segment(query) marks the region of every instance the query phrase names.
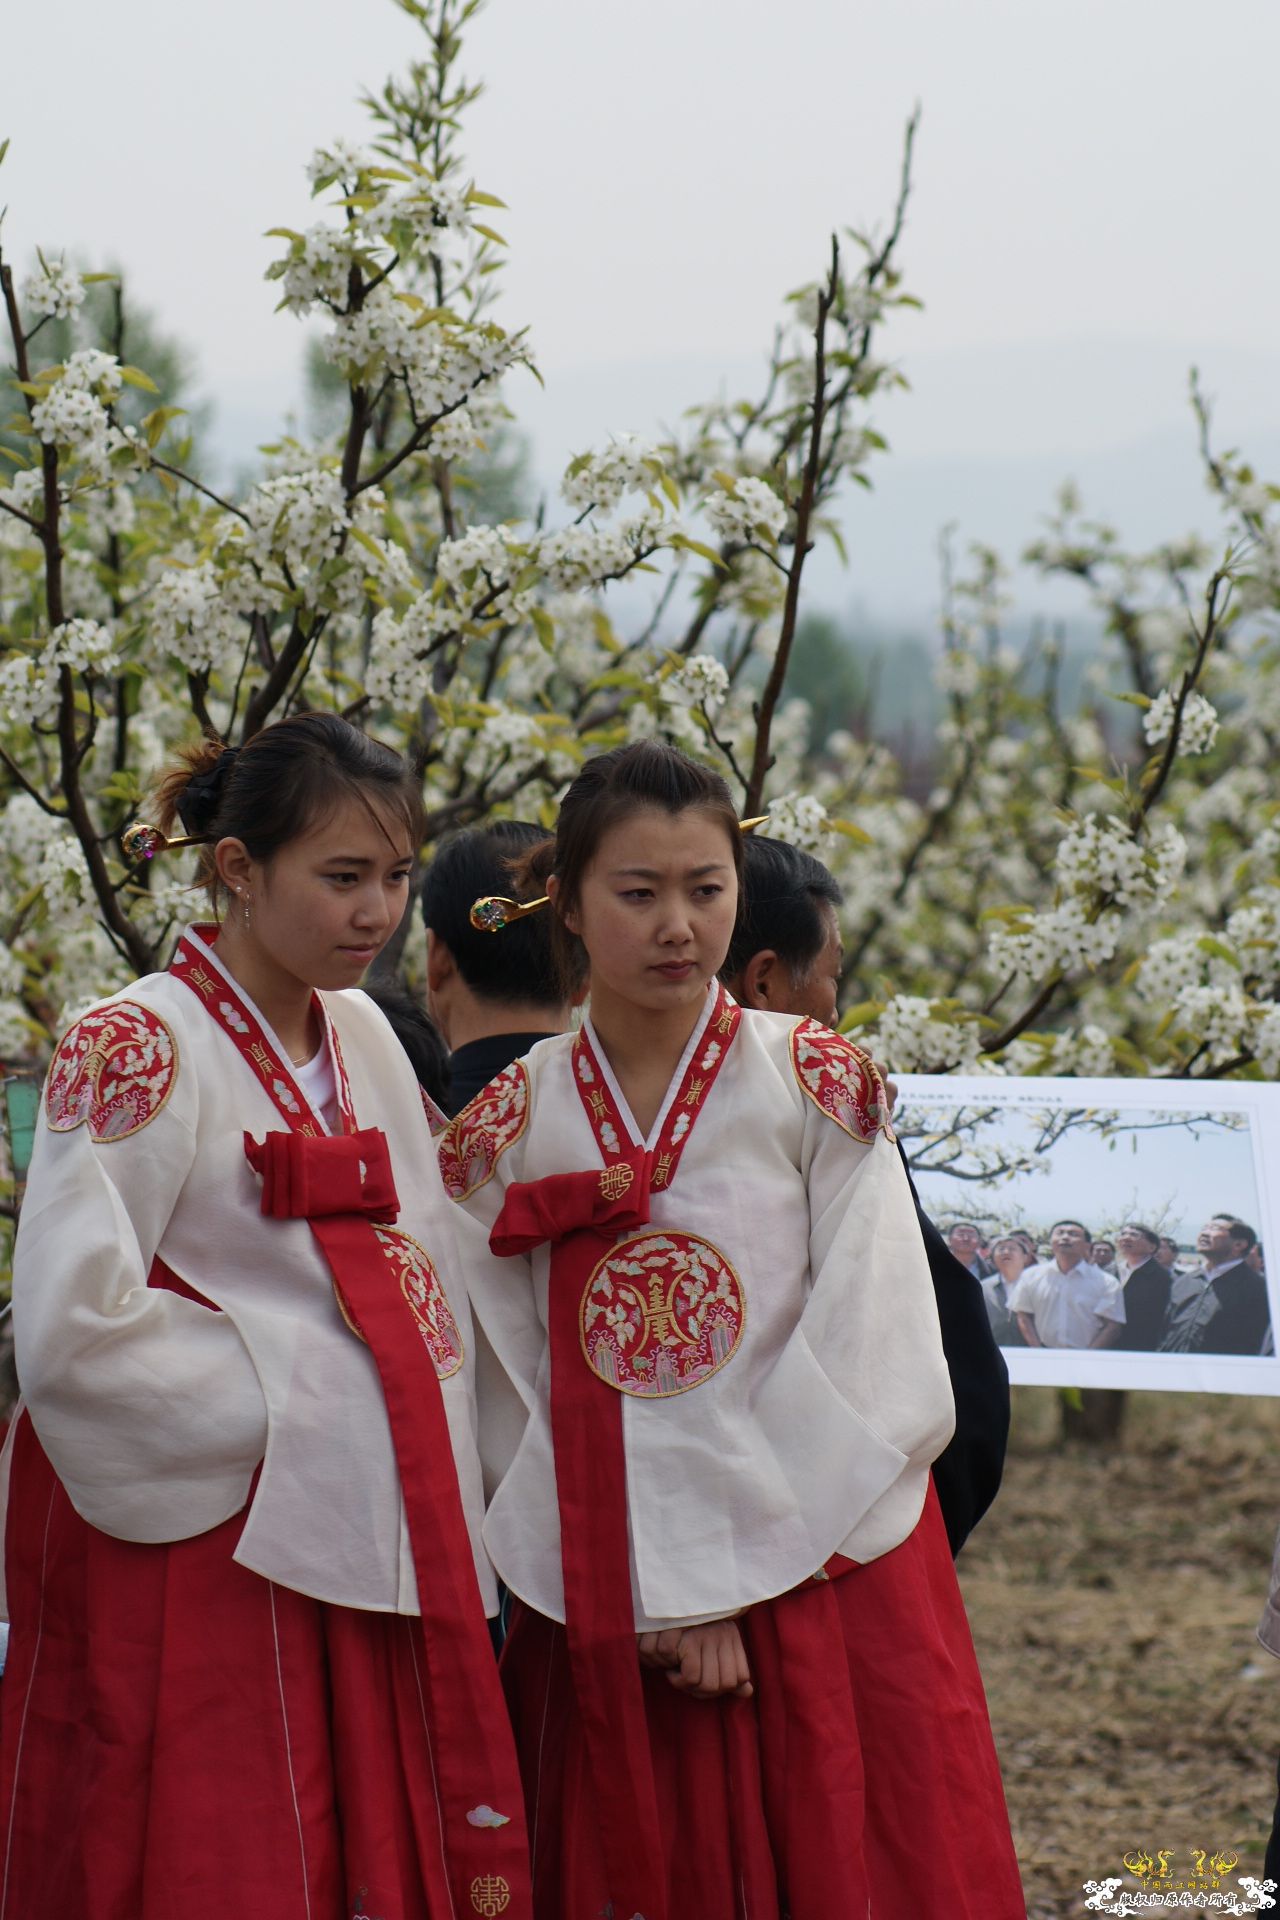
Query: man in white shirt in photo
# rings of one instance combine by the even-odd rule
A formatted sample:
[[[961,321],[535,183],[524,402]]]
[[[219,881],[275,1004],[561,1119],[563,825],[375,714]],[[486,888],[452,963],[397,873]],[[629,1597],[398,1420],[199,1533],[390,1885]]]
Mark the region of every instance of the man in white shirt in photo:
[[[1065,1220],[1055,1223],[1050,1232],[1051,1260],[1026,1270],[1010,1297],[1009,1305],[1028,1347],[1106,1348],[1120,1339],[1126,1319],[1122,1286],[1116,1277],[1095,1265],[1091,1259],[1092,1240],[1089,1230],[1079,1221]]]

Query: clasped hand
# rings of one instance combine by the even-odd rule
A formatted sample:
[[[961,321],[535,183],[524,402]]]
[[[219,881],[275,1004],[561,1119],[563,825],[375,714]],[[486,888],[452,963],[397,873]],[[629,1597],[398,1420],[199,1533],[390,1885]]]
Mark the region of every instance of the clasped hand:
[[[722,1619],[695,1626],[643,1633],[638,1636],[638,1653],[642,1664],[664,1671],[671,1686],[704,1700],[730,1695],[746,1699],[753,1691],[744,1644],[735,1619]]]

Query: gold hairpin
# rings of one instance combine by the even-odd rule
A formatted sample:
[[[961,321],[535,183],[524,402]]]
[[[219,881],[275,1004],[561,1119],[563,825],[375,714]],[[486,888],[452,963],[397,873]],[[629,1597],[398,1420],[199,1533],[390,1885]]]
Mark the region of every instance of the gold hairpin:
[[[157,826],[136,822],[124,830],[120,837],[120,844],[126,859],[131,862],[152,860],[157,854],[207,844],[208,836],[190,836],[170,840]]]
[[[471,925],[478,931],[496,932],[515,922],[539,911],[549,903],[549,895],[524,903],[500,896],[484,896],[473,902],[469,916]]]
[[[474,901],[469,914],[470,924],[478,931],[497,932],[516,922],[538,912],[549,903],[549,895],[527,902],[517,902],[504,896],[484,896]],[[768,822],[768,816],[757,816],[738,822],[740,832],[749,833]]]

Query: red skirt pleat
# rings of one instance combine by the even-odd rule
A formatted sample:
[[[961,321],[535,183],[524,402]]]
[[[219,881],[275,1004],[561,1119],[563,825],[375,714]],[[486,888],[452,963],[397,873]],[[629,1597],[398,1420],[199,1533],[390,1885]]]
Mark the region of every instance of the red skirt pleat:
[[[699,1702],[677,1693],[659,1672],[643,1675],[648,1729],[659,1799],[671,1920],[1025,1920],[1025,1907],[981,1680],[933,1489],[921,1521],[909,1539],[888,1555],[842,1576],[751,1608],[741,1622],[756,1691],[750,1701]],[[607,1910],[608,1893],[594,1787],[574,1706],[563,1628],[523,1608],[503,1654],[503,1671],[525,1778],[537,1920],[560,1920]]]
[[[15,1438],[7,1540],[11,1645],[0,1702],[0,1920],[324,1920],[443,1920],[449,1911],[415,1620],[327,1606],[269,1582],[233,1562],[241,1515],[192,1540],[143,1546],[114,1540],[78,1518],[25,1417]]]

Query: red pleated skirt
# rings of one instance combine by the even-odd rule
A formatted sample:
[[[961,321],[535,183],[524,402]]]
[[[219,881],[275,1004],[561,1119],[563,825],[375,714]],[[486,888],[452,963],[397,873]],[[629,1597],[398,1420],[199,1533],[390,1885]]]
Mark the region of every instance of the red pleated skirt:
[[[1025,1920],[1026,1912],[980,1675],[933,1487],[923,1517],[908,1541],[881,1559],[751,1609],[741,1621],[755,1689],[751,1700],[697,1701],[675,1691],[660,1672],[644,1672],[646,1711],[666,1856],[667,1920]],[[610,1910],[597,1803],[572,1688],[563,1627],[523,1608],[503,1654],[503,1672],[524,1774],[533,1859],[536,1920],[590,1920]]]
[[[452,1911],[443,1858],[417,1620],[324,1605],[255,1575],[232,1561],[241,1515],[196,1538],[163,1546],[116,1541],[78,1518],[24,1415],[15,1438],[7,1538],[10,1650],[0,1701],[0,1920],[390,1920],[444,1920]]]

